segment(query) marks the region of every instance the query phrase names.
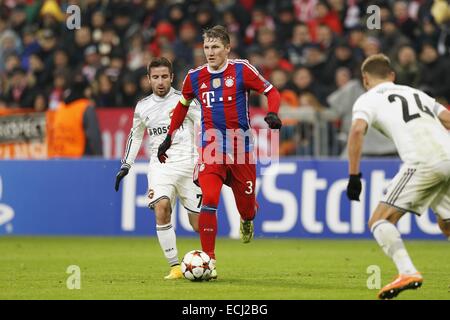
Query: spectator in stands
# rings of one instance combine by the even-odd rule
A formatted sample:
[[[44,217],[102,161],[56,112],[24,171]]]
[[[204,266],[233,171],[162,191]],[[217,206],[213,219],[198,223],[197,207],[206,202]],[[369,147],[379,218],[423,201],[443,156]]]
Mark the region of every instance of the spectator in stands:
[[[91,45],[85,49],[84,52],[84,63],[82,67],[82,73],[89,83],[93,82],[95,80],[97,73],[102,67],[102,66],[99,53],[98,54],[98,49],[96,45]]]
[[[347,142],[347,138],[352,122],[352,111],[353,105],[359,96],[365,92],[364,88],[362,86],[360,81],[351,77],[351,70],[345,67],[340,67],[336,70],[335,77],[335,81],[337,89],[327,97],[327,102],[331,111],[333,112],[338,122],[339,133],[337,138],[340,151],[344,150]],[[343,157],[346,153],[342,152]]]
[[[90,27],[82,25],[81,28],[74,31],[75,33],[74,44],[67,44],[63,47],[68,48],[70,56],[70,60],[76,68],[82,64],[84,60],[84,55],[79,53],[86,51],[84,50],[93,43],[92,40]]]
[[[318,82],[314,83],[313,81],[313,77],[310,70],[305,67],[299,67],[294,71],[293,75],[292,80],[288,86],[288,88],[292,90],[296,93],[298,97],[305,92],[310,92],[314,94],[322,104],[326,104],[322,101],[324,101],[326,97],[326,88]]]
[[[38,112],[43,112],[47,110],[48,108],[48,103],[46,95],[43,93],[38,93],[35,97],[33,107],[34,110]]]
[[[294,68],[286,59],[282,58],[279,52],[276,48],[269,48],[264,51],[263,55],[264,63],[262,67],[262,74],[265,79],[270,78],[272,71],[278,68],[284,70],[288,72],[292,72]]]
[[[92,32],[92,39],[94,43],[96,43],[100,42],[104,28],[106,27],[106,20],[105,13],[100,9],[95,11],[91,14],[90,25]]]
[[[120,47],[121,42],[120,39],[113,28],[105,27],[102,31],[100,41],[96,44],[97,51],[100,57],[100,62],[102,66],[106,66],[110,64],[110,57],[112,52],[115,47],[118,50],[122,49]]]
[[[177,52],[177,57],[180,61],[179,62],[191,68],[195,67],[194,66],[194,49],[198,41],[198,35],[195,27],[193,23],[188,21],[182,24],[180,28],[179,38],[174,42],[174,51]]]
[[[22,66],[26,69],[28,69],[29,57],[33,54],[40,53],[38,52],[42,49],[41,48],[37,39],[36,33],[36,29],[32,26],[26,26],[23,31],[23,37],[22,35],[23,45],[23,50],[21,53],[21,60]]]
[[[355,72],[359,63],[353,56],[353,52],[348,42],[344,39],[340,39],[336,41],[335,48],[329,57],[325,67],[324,76],[327,77],[327,83],[331,84],[334,83],[335,78],[337,70],[342,67],[346,68],[351,72],[350,76],[352,77],[355,76]]]
[[[378,38],[379,38],[381,49],[384,53],[393,59],[401,46],[407,45],[411,42],[406,36],[402,34],[397,25],[395,19],[389,17],[386,21],[382,21],[382,26],[381,32]]]
[[[143,36],[137,32],[131,38],[128,49],[126,54],[127,68],[132,71],[139,69],[145,65],[145,45]]]
[[[418,88],[435,97],[443,97],[448,100],[450,100],[450,71],[449,58],[440,57],[435,47],[429,43],[425,43],[422,48],[420,55],[420,60],[422,63],[422,67],[420,71],[421,76],[420,87]]]
[[[6,59],[9,55],[14,54],[19,54],[21,50],[21,41],[18,35],[13,31],[8,29],[0,34],[0,72],[4,71]]]
[[[418,87],[420,82],[420,66],[417,60],[415,51],[411,45],[405,45],[400,48],[396,58],[393,62],[393,67],[395,71],[396,75],[396,83],[413,87]]]
[[[133,107],[135,106],[137,102],[139,97],[139,93],[137,83],[135,76],[131,73],[127,73],[129,74],[125,74],[121,82],[120,87],[120,101],[119,105],[123,107]]]
[[[279,43],[284,46],[292,37],[293,33],[293,29],[296,22],[294,8],[290,0],[282,0],[277,2],[275,7],[277,14],[275,16],[276,28],[276,38]]]
[[[105,73],[100,73],[97,78],[95,83],[94,98],[96,107],[116,107],[120,106],[119,100],[118,98],[116,89],[114,87],[113,83],[109,77]]]
[[[48,154],[49,158],[59,158],[64,157],[75,158],[79,158],[83,156],[101,156],[103,152],[102,149],[102,142],[98,122],[93,103],[85,97],[84,93],[87,85],[86,81],[81,73],[76,73],[73,77],[71,84],[64,92],[64,102],[59,105],[55,112],[49,114],[48,119],[48,130],[47,134]]]
[[[328,25],[324,24],[322,24],[318,26],[317,33],[317,44],[319,44],[320,48],[326,55],[326,56],[330,56],[333,52],[336,44],[336,40],[334,35],[331,29]]]
[[[249,50],[257,50],[262,52],[266,50],[271,48],[275,48],[276,49],[280,47],[279,42],[279,40],[277,40],[275,30],[270,28],[266,27],[263,26],[258,29],[257,33],[252,45],[249,48]]]
[[[52,67],[53,59],[54,52],[56,51],[58,43],[57,36],[52,29],[44,29],[39,32],[38,38],[39,44],[41,48],[39,55],[47,69]]]
[[[3,98],[8,107],[13,108],[33,108],[35,98],[37,93],[34,87],[31,85],[24,69],[20,67],[15,67],[8,76],[10,80],[9,88],[4,94]]]
[[[210,28],[214,26],[215,16],[215,12],[214,8],[210,2],[202,2],[198,7],[198,8],[195,13],[195,22],[198,27],[199,35],[204,30]]]
[[[289,80],[289,73],[283,69],[277,68],[272,71],[270,78],[270,82],[277,88],[280,93],[281,99],[281,104],[280,102],[281,107],[285,106],[294,107],[299,107],[299,101],[296,93],[289,89],[287,87]]]
[[[305,58],[306,58],[304,66],[308,68],[312,74],[312,75],[316,82],[325,87],[330,85],[328,78],[325,73],[327,57],[325,53],[322,50],[319,44],[310,44],[305,50]]]
[[[66,49],[60,47],[55,50],[53,56],[52,68],[50,69],[59,70],[68,70],[72,67],[71,66],[69,58],[69,55]]]
[[[48,97],[48,109],[55,110],[58,106],[63,100],[64,91],[68,86],[70,76],[70,72],[66,69],[55,69],[53,76],[53,84],[50,90]]]
[[[246,28],[245,33],[245,42],[248,46],[255,42],[257,33],[259,29],[265,27],[270,29],[275,30],[275,24],[273,18],[267,14],[265,8],[261,7],[255,7],[252,12],[250,25]]]
[[[306,58],[305,57],[304,51],[306,47],[310,42],[310,37],[308,28],[307,24],[299,23],[294,26],[292,38],[290,42],[286,44],[285,49],[286,53],[286,57],[294,66],[298,66],[305,63]]]
[[[43,91],[47,90],[47,86],[53,80],[52,77],[51,69],[47,68],[46,67],[40,56],[36,54],[32,54],[30,57],[29,62],[28,78],[35,83],[35,88],[39,90]]]
[[[318,1],[315,7],[315,17],[307,22],[309,29],[311,38],[313,42],[317,42],[317,35],[319,26],[323,24],[327,26],[336,34],[340,36],[343,30],[341,22],[337,13],[332,10],[329,4],[325,1]]]
[[[409,40],[413,42],[416,40],[417,28],[417,23],[409,16],[408,7],[408,2],[404,1],[395,1],[393,4],[393,14],[395,18],[398,27],[402,34],[409,38]]]

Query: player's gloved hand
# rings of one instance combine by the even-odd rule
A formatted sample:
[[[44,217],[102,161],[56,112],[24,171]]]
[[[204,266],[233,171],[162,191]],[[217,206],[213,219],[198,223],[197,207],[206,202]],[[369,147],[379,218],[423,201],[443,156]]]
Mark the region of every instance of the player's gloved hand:
[[[270,129],[280,129],[282,125],[282,123],[277,114],[273,112],[269,112],[264,119],[268,125]]]
[[[360,173],[356,175],[350,175],[347,187],[347,196],[349,200],[353,200],[360,201],[359,197],[360,197],[362,186],[361,180],[362,174]]]
[[[129,165],[125,164],[123,165],[122,165],[119,171],[116,176],[115,187],[115,189],[116,193],[119,189],[119,186],[122,179],[128,174],[129,170]]]
[[[168,134],[165,139],[160,145],[158,149],[158,158],[160,162],[161,163],[165,163],[165,162],[168,157],[166,153],[166,151],[170,148],[172,139],[171,140],[171,135]]]

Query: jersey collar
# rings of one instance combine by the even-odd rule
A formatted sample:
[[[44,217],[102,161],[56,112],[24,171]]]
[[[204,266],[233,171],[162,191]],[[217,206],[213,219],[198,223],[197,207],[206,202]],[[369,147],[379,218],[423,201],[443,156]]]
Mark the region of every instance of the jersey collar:
[[[221,68],[217,70],[212,70],[209,65],[207,65],[207,69],[209,73],[216,74],[223,72],[227,68],[228,64],[228,60],[227,58],[225,65]]]
[[[390,81],[385,81],[387,82],[383,82],[378,84],[370,89],[371,90],[376,90],[378,88],[386,86],[390,86],[394,84],[394,83]]]

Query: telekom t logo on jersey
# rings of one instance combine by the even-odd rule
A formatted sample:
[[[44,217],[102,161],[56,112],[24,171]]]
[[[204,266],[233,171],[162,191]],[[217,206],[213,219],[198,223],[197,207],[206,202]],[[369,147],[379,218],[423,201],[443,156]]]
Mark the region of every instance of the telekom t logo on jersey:
[[[210,108],[213,106],[210,104],[216,102],[217,97],[215,97],[215,92],[213,91],[206,91],[202,93],[202,100],[206,107]],[[222,97],[218,97],[218,101],[221,102],[225,101],[224,100],[224,98]],[[227,99],[228,101],[232,101],[232,96],[228,96]]]

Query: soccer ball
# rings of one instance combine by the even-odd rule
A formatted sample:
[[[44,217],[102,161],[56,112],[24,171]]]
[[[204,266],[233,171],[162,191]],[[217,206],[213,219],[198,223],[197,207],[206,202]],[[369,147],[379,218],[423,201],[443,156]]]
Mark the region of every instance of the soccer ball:
[[[181,265],[181,270],[185,278],[192,281],[197,281],[208,280],[210,276],[211,272],[211,268],[210,264],[211,260],[209,256],[204,252],[200,250],[193,250],[187,253],[186,253],[182,260]]]

